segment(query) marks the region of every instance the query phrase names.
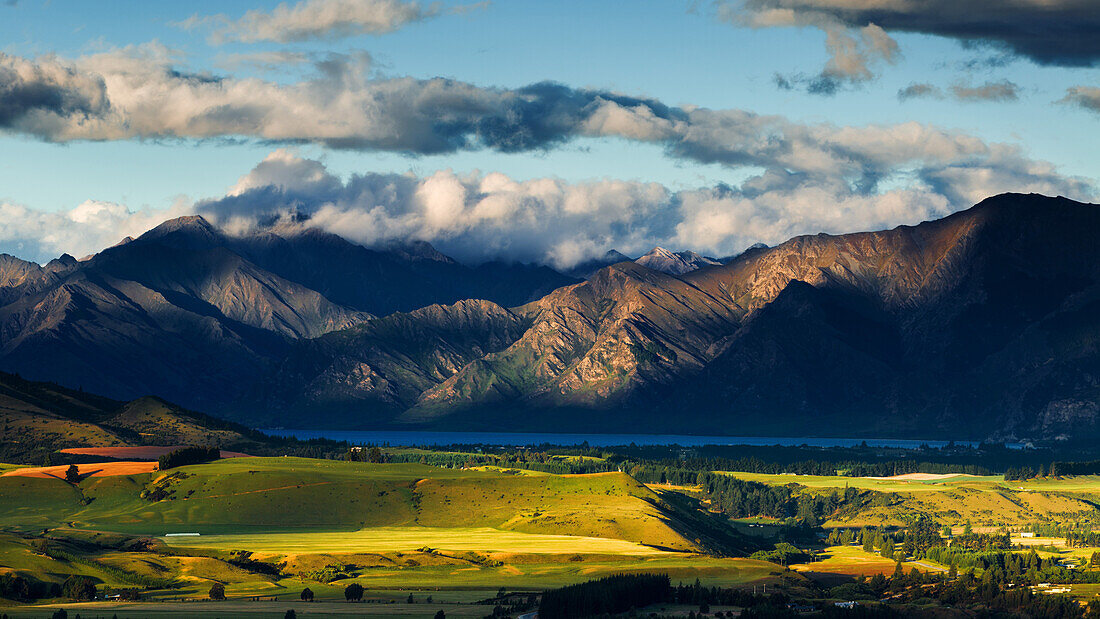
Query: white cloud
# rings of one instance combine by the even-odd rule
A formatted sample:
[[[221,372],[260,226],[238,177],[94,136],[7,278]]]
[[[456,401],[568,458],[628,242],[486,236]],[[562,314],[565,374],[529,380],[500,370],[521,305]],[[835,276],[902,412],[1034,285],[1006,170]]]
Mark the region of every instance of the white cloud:
[[[543,263],[565,268],[614,248],[629,254],[641,254],[655,245],[694,249],[714,256],[736,253],[756,242],[775,244],[799,234],[879,229],[937,218],[1001,192],[1018,191],[1086,198],[1094,191],[1087,183],[1063,179],[1050,164],[1025,160],[1011,147],[997,147],[992,154],[997,166],[957,164],[928,169],[906,187],[865,193],[845,182],[823,180],[811,175],[769,170],[735,188],[723,186],[674,192],[658,184],[606,179],[582,183],[568,183],[552,177],[519,182],[499,173],[461,175],[442,170],[425,178],[388,174],[355,175],[343,182],[328,174],[320,164],[279,150],[238,182],[233,195],[200,203],[196,210],[218,222],[254,223],[282,214],[303,226],[318,227],[366,245],[382,245],[394,241],[425,240],[458,259],[475,262],[502,258]],[[835,139],[842,144],[864,141],[869,150],[889,159],[897,149],[909,158],[965,155],[975,144],[928,141],[917,125],[871,135],[839,132]]]
[[[815,177],[819,183],[847,183],[863,192],[874,192],[880,180],[921,174],[921,170],[955,166],[982,167],[998,147],[964,133],[916,123],[887,126],[837,127],[827,124],[805,124],[743,110],[669,106],[655,100],[543,82],[519,89],[485,88],[454,80],[372,79],[367,75],[370,59],[362,55],[334,55],[315,61],[316,76],[288,84],[181,72],[173,68],[175,52],[155,44],[87,56],[71,62],[49,56],[33,61],[0,54],[0,92],[14,93],[0,102],[0,130],[35,135],[47,140],[204,139],[242,138],[285,144],[308,142],[338,148],[423,154],[489,149],[505,152],[544,150],[579,139],[612,137],[661,145],[671,157],[683,160],[790,172]],[[1015,157],[1027,159],[1018,149]]]
[[[408,174],[358,174],[341,180],[321,163],[282,149],[274,151],[220,197],[193,203],[180,202],[161,211],[133,211],[115,203],[88,201],[66,212],[46,213],[0,201],[0,250],[42,262],[63,252],[83,256],[143,232],[170,217],[198,212],[233,234],[281,220],[283,227],[317,227],[371,247],[397,242],[428,241],[447,254],[471,263],[500,259],[542,263],[564,268],[612,249],[637,256],[656,245],[720,256],[736,253],[757,242],[775,244],[799,234],[880,229],[944,216],[1002,191],[1035,192],[1081,199],[1093,196],[1093,187],[1080,179],[1065,179],[1050,164],[1026,159],[1015,149],[1001,145],[989,150],[979,142],[931,139],[917,124],[875,131],[835,130],[828,136],[836,148],[862,148],[870,161],[903,158],[951,161],[946,165],[925,166],[908,181],[885,190],[865,191],[839,178],[775,168],[750,178],[738,187],[721,186],[674,191],[659,184],[606,179],[571,184],[553,177],[518,181],[498,172],[459,174],[444,169],[422,178]]]
[[[287,42],[336,39],[362,35],[378,35],[393,32],[409,24],[432,18],[440,14],[443,8],[437,2],[423,8],[419,3],[399,0],[304,0],[293,4],[281,3],[271,11],[251,10],[236,21],[223,14],[211,16],[194,16],[178,24],[188,30],[208,25],[215,27],[210,39],[215,43],[237,41],[249,43],[264,41]]]
[[[1087,86],[1078,86],[1067,89],[1065,97],[1059,102],[1075,105],[1087,110],[1100,113],[1100,88]]]
[[[10,202],[0,201],[0,250],[24,259],[44,262],[65,252],[80,259],[119,242],[128,236],[137,236],[167,219],[192,212],[193,205],[181,201],[166,209],[134,211],[116,203],[88,200],[67,211],[43,212]]]

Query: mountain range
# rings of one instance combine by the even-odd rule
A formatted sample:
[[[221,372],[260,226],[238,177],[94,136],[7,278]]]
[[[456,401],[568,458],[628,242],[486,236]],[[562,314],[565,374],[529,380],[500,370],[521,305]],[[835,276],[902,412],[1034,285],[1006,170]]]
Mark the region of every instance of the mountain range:
[[[1100,422],[1100,211],[1097,206],[1035,195],[1004,194],[942,219],[878,232],[803,236],[720,260],[657,248],[635,261],[615,252],[564,274],[538,266],[496,263],[474,267],[459,264],[422,243],[370,250],[319,230],[272,228],[241,236],[227,235],[198,217],[177,219],[81,262],[66,255],[44,266],[0,256],[0,368],[125,400],[153,394],[233,420],[266,426],[363,429],[389,427],[475,430],[633,432],[806,436],[894,436],[955,439],[1099,437]]]

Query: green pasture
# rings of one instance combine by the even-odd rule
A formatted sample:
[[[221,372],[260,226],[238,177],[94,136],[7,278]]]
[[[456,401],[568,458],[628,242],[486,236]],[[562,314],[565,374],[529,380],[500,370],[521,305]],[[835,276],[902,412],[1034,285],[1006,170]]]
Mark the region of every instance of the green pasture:
[[[161,538],[168,546],[225,550],[242,550],[269,553],[379,553],[412,551],[425,547],[447,551],[464,552],[468,551],[487,552],[547,554],[582,553],[635,555],[639,556],[665,554],[664,552],[638,543],[608,538],[521,533],[490,528],[388,527],[375,527],[352,532],[336,531],[327,532],[257,533]]]

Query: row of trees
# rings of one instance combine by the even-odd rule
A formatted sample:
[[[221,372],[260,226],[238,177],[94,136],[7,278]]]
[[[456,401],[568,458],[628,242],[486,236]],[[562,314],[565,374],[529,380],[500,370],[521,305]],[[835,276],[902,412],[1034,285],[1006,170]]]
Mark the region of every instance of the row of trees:
[[[158,460],[158,466],[161,471],[176,467],[202,463],[220,459],[220,448],[211,446],[192,446],[178,449],[162,455]]]
[[[1005,470],[1004,477],[1006,481],[1019,481],[1040,478],[1051,478],[1065,476],[1094,475],[1100,475],[1100,460],[1080,462],[1066,462],[1054,461],[1047,466],[1041,464],[1034,468],[1028,466],[1016,467],[1010,467]]]
[[[580,617],[616,614],[657,603],[671,601],[672,589],[669,577],[665,574],[621,574],[549,591],[543,594],[539,609],[539,618],[544,619],[569,619]]]

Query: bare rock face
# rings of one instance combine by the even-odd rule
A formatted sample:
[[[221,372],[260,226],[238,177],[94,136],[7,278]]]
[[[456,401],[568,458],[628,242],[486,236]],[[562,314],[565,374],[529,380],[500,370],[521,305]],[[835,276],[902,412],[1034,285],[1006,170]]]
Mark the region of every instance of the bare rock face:
[[[474,362],[425,393],[400,420],[461,428],[479,418],[497,427],[509,421],[508,410],[540,410],[574,428],[613,430],[644,420],[646,431],[687,431],[722,434],[753,433],[938,436],[980,438],[1007,432],[1019,436],[1056,436],[1074,428],[1083,434],[1100,432],[1092,420],[1100,397],[1100,352],[1095,335],[1100,327],[1100,251],[1091,236],[1100,230],[1100,208],[1066,200],[1008,194],[938,221],[880,232],[799,237],[776,247],[755,250],[724,264],[671,277],[640,266],[620,264],[598,271],[586,283],[562,289],[522,309],[533,324],[512,346]]]

